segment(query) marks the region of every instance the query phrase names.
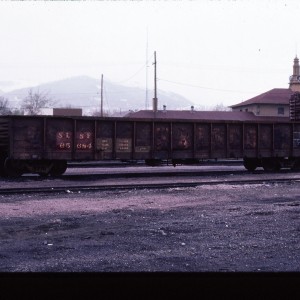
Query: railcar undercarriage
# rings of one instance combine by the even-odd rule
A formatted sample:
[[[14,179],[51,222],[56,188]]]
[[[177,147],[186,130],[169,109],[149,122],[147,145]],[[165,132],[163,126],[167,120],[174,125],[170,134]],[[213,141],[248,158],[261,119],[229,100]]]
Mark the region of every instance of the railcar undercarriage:
[[[278,171],[283,168],[289,168],[292,170],[299,171],[300,169],[300,160],[299,158],[291,157],[285,158],[281,157],[281,158],[277,157],[267,158],[246,158],[248,157],[244,158],[244,167],[249,171],[253,171],[257,169],[258,167],[262,167],[266,172],[274,172]]]
[[[60,176],[66,171],[67,167],[67,161],[63,160],[17,160],[6,158],[1,160],[0,175],[7,177],[17,177],[21,176],[26,173],[38,174],[41,176],[49,176],[47,175],[56,176]]]
[[[44,177],[47,176],[60,176],[64,174],[67,168],[67,160],[19,160],[7,158],[0,160],[0,175],[4,177],[19,177],[26,173],[37,174]],[[251,172],[255,171],[258,167],[262,167],[267,172],[277,172],[284,168],[288,168],[296,171],[300,171],[300,159],[295,157],[283,158],[276,157],[272,158],[250,158],[244,157],[243,164],[246,169]],[[178,164],[183,165],[201,165],[200,160],[179,160],[178,159],[170,161],[174,167]],[[156,159],[151,160],[145,160],[145,164],[149,166],[158,166],[162,164],[162,160]]]

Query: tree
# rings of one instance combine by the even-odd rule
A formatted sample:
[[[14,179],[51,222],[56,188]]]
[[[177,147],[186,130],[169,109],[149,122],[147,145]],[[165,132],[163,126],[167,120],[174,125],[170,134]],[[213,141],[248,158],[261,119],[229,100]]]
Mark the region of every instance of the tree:
[[[44,108],[48,108],[54,105],[54,101],[49,97],[47,92],[40,92],[39,89],[36,93],[32,91],[34,90],[30,89],[26,98],[23,99],[21,106],[22,109],[24,109],[24,113],[30,115],[37,115],[41,113],[41,109]]]
[[[99,117],[101,116],[101,112],[100,109],[94,109],[91,113],[92,116]],[[109,112],[103,112],[103,116],[106,117],[110,116],[109,115]]]
[[[231,111],[231,110],[230,108],[223,105],[223,103],[219,103],[221,104],[216,104],[218,105],[214,106],[212,110],[215,111]]]
[[[11,114],[11,110],[8,107],[8,99],[3,97],[2,95],[0,98],[0,115],[4,115]]]

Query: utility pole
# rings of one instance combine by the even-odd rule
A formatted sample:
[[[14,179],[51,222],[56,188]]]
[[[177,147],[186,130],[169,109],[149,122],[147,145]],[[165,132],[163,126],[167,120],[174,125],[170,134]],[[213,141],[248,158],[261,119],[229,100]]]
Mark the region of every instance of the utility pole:
[[[156,64],[157,66],[156,57],[156,50],[154,53],[154,64],[153,62],[154,66],[154,90],[153,107],[153,112],[156,113],[158,109],[158,105],[157,92],[157,75]]]
[[[101,76],[101,117],[103,117],[103,73]]]
[[[145,98],[146,96],[145,103],[145,109],[148,110],[148,27],[147,29],[147,33],[146,48],[146,93]]]

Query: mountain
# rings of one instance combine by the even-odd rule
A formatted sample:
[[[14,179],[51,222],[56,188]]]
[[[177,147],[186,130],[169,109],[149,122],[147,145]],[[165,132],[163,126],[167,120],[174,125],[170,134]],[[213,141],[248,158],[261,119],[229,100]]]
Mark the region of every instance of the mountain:
[[[84,114],[89,114],[96,110],[100,111],[100,104],[101,100],[100,96],[101,85],[100,80],[85,76],[79,76],[43,84],[33,87],[19,89],[9,92],[3,94],[14,107],[18,107],[22,99],[26,97],[30,88],[34,92],[47,93],[48,97],[55,101],[55,107],[62,107],[83,108]],[[145,109],[146,92],[143,88],[125,86],[109,81],[104,81],[103,96],[103,108],[105,112],[125,111]],[[160,110],[165,104],[168,109],[181,109],[192,106],[192,102],[180,95],[173,93],[158,90],[157,95]],[[152,109],[152,101],[153,93],[150,89],[148,92],[148,108]]]

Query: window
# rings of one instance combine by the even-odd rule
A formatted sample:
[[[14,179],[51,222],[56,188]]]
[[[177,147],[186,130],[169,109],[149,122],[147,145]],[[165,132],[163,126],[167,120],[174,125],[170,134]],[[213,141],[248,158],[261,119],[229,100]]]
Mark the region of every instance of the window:
[[[278,115],[284,115],[284,107],[278,107]]]

